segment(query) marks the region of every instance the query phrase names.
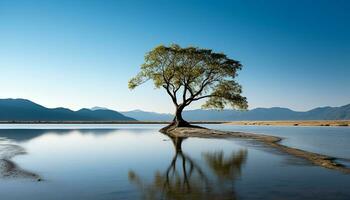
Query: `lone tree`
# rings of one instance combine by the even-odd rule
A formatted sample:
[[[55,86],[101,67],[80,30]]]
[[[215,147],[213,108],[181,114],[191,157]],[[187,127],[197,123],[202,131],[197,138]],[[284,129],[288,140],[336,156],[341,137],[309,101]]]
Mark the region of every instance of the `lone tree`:
[[[155,48],[145,55],[145,61],[141,67],[141,71],[134,77],[130,80],[128,85],[131,90],[149,80],[153,80],[154,84],[156,88],[164,88],[176,107],[174,121],[167,127],[187,127],[191,125],[183,119],[182,112],[185,107],[196,101],[203,99],[208,99],[201,108],[209,108],[222,109],[227,105],[239,109],[245,109],[248,107],[246,97],[241,96],[242,88],[235,80],[237,73],[242,67],[241,62],[228,58],[224,53],[216,53],[209,49],[204,49],[193,47],[182,48],[178,45],[174,44],[167,47],[162,45]]]

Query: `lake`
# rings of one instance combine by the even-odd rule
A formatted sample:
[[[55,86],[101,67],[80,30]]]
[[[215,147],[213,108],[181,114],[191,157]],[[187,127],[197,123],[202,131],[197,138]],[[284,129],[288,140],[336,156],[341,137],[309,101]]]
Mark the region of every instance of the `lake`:
[[[319,126],[309,127],[295,126],[297,127],[275,126],[246,126],[224,125],[206,125],[206,127],[214,129],[230,131],[238,131],[263,134],[275,136],[283,138],[281,144],[291,147],[297,148],[309,151],[339,158],[345,158],[338,161],[349,164],[350,156],[350,127],[323,127]]]
[[[231,139],[210,139],[190,138],[183,140],[173,139],[158,132],[162,125],[0,125],[0,183],[1,199],[34,199],[176,199],[350,199],[350,175],[313,165],[307,161],[294,157],[251,140]],[[224,130],[252,132],[284,137],[282,144],[324,154],[343,158],[345,164],[349,158],[350,128],[344,127],[283,127],[259,126],[206,125],[207,127]]]

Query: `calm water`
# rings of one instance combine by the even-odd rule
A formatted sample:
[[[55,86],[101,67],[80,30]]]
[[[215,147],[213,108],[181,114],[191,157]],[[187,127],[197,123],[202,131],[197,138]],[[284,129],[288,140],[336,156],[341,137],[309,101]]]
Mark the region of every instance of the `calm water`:
[[[296,127],[274,126],[245,126],[223,125],[206,125],[207,127],[220,130],[243,131],[243,132],[258,133],[276,136],[284,138],[281,143],[287,146],[295,147],[300,149],[336,157],[341,158],[350,159],[350,127]]]
[[[285,154],[256,143],[231,139],[207,139],[191,138],[184,140],[174,140],[156,131],[162,126],[154,125],[92,125],[39,125],[1,125],[0,136],[0,183],[1,199],[124,199],[288,199],[350,199],[350,176],[334,171],[311,165],[306,161]],[[218,129],[246,131],[270,134],[286,137],[285,144],[315,151],[348,158],[349,146],[343,141],[349,141],[349,129],[325,127],[316,128],[304,127],[261,127],[217,126],[209,125]],[[334,145],[333,141],[338,141],[338,145]]]

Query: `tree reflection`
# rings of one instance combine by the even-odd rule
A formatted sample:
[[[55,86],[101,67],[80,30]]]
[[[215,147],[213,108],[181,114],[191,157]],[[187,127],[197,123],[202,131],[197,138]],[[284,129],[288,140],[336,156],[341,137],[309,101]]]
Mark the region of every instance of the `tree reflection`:
[[[233,153],[226,157],[224,155],[224,151],[210,152],[203,153],[203,157],[205,162],[205,166],[201,166],[194,160],[183,152],[181,147],[184,138],[171,138],[175,149],[175,153],[167,169],[163,172],[157,171],[151,183],[146,183],[141,177],[131,170],[129,172],[129,181],[136,185],[141,191],[144,199],[172,199],[170,200],[185,199],[237,199],[234,189],[234,180],[240,176],[242,166],[245,162],[247,157],[247,151],[241,150]]]

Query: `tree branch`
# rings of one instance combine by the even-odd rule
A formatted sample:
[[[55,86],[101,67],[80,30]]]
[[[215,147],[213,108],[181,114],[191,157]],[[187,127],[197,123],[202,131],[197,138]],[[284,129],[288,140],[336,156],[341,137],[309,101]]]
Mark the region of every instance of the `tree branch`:
[[[170,96],[173,102],[177,107],[178,105],[177,100],[175,96],[173,95],[169,89],[169,85],[167,83],[167,86],[163,85],[163,88],[165,88],[167,92]]]
[[[197,98],[193,98],[192,101],[196,101],[202,99],[210,97],[214,97],[217,95],[204,95],[206,96],[202,96]]]
[[[192,92],[191,97],[192,99],[201,94],[205,87],[210,83],[211,83],[210,78],[211,78],[211,74],[212,74],[214,70],[212,69],[211,68],[210,72],[209,72],[207,77],[203,80],[201,85],[198,91],[195,93],[193,94]]]
[[[183,99],[183,105],[186,101],[187,89],[187,88],[188,87],[184,86]]]

